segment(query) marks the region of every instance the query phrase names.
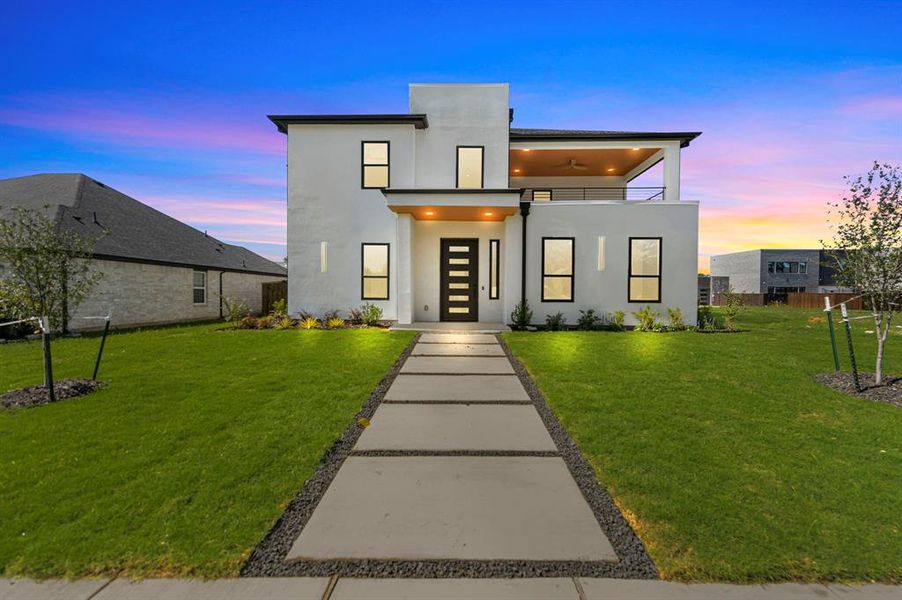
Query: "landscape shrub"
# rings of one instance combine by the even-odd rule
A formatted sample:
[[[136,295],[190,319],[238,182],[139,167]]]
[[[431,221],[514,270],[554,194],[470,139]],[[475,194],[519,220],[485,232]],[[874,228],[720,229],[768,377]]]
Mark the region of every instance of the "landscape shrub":
[[[566,328],[566,324],[564,316],[560,311],[552,315],[550,314],[546,316],[546,321],[545,327],[546,331],[558,331],[562,330]]]
[[[340,310],[329,310],[324,313],[322,320],[323,323],[328,323],[329,320],[333,319],[340,318]]]
[[[743,302],[742,297],[730,288],[722,295],[723,304],[722,309],[725,328],[729,331],[734,331],[736,320],[743,307]]]
[[[287,316],[283,316],[275,322],[274,329],[282,330],[286,330],[292,328],[293,323],[292,319]]]
[[[237,325],[242,318],[248,315],[250,311],[247,303],[240,299],[223,297],[222,299],[226,312],[225,318],[227,322],[230,322]]]
[[[273,319],[272,315],[268,315],[257,319],[256,326],[257,329],[267,329],[271,327],[273,323],[274,319]]]
[[[383,311],[380,307],[368,302],[363,305],[359,310],[361,323],[367,326],[377,326],[383,317]]]
[[[283,299],[280,299],[273,302],[272,307],[271,315],[277,320],[287,316],[287,300]]]
[[[330,329],[340,329],[344,327],[345,323],[344,319],[336,316],[331,316],[326,321],[326,326]]]
[[[675,331],[683,331],[687,329],[687,327],[684,321],[681,309],[678,307],[673,308],[667,308],[670,330]]]
[[[610,328],[615,331],[623,331],[625,328],[625,312],[621,310],[617,310],[612,313],[611,320],[609,324]]]
[[[580,315],[577,322],[577,329],[585,331],[591,331],[600,329],[604,324],[603,319],[597,315],[595,309],[590,309],[586,310],[580,310]]]
[[[517,304],[511,314],[512,329],[517,330],[524,330],[532,321],[533,313],[529,306],[528,301],[524,300]]]
[[[346,321],[352,324],[363,324],[363,316],[362,309],[356,308],[348,309]]]
[[[239,320],[235,328],[242,329],[256,329],[258,318],[252,315],[246,315]]]
[[[309,330],[316,329],[319,325],[319,321],[315,318],[309,315],[300,320],[299,325],[300,329]]]
[[[714,331],[723,329],[723,316],[716,312],[714,310],[711,306],[700,306],[698,309],[698,319],[697,323],[700,330],[707,331]]]
[[[646,332],[655,331],[656,324],[656,320],[659,315],[659,313],[650,306],[646,306],[631,314],[638,322],[635,329]]]

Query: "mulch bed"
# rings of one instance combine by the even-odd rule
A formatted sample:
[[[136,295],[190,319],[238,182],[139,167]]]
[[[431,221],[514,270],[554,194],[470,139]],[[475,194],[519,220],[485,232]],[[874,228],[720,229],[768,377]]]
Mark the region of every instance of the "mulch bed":
[[[44,385],[36,385],[11,391],[0,395],[0,406],[7,409],[25,408],[43,405],[50,403],[49,396]],[[68,399],[84,395],[102,387],[103,382],[74,378],[67,378],[55,382],[54,387],[57,401]]]
[[[817,382],[849,395],[877,402],[888,403],[902,408],[902,377],[888,375],[884,375],[882,385],[874,386],[874,375],[870,373],[859,373],[859,378],[863,391],[860,393],[856,390],[852,374],[844,372],[835,373],[821,374],[816,375]]]

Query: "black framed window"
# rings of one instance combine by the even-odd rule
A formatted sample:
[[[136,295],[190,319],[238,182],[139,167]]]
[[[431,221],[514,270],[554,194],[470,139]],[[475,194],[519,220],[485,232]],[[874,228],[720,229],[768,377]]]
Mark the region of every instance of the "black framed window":
[[[629,242],[628,302],[638,302],[657,303],[661,302],[661,276],[662,238],[638,238],[630,237]]]
[[[361,299],[366,300],[389,300],[389,267],[390,243],[363,243],[361,250]]]
[[[480,189],[484,187],[484,146],[457,146],[456,177],[456,187],[463,189]]]
[[[575,237],[542,237],[542,302],[573,302],[574,296]]]
[[[361,187],[365,189],[381,189],[388,188],[390,184],[390,143],[386,141],[362,141],[361,146],[362,165],[361,178]]]
[[[499,299],[500,295],[500,240],[492,238],[489,242],[489,258],[490,262],[489,283],[489,299]]]
[[[193,294],[193,303],[197,305],[206,304],[207,284],[207,271],[195,270],[193,274],[192,290]]]
[[[552,201],[552,190],[548,189],[544,190],[540,190],[536,189],[538,190],[533,190],[532,197],[532,201]]]

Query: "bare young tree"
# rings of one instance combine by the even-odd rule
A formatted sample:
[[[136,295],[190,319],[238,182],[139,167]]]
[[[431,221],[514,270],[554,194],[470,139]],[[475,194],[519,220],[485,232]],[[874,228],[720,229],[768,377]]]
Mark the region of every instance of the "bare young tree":
[[[902,308],[899,304],[902,300],[902,166],[876,163],[866,175],[845,177],[849,190],[840,201],[829,203],[834,236],[832,242],[824,245],[826,249],[831,250],[837,272],[837,279],[840,284],[851,288],[862,295],[873,316],[877,341],[875,384],[880,385],[883,380],[882,370],[886,341],[891,329],[894,313]]]
[[[76,308],[101,278],[102,274],[90,268],[89,261],[95,241],[62,229],[43,211],[14,207],[0,213],[0,288],[0,315],[16,318],[48,316],[54,329],[62,327],[68,319],[68,313]]]

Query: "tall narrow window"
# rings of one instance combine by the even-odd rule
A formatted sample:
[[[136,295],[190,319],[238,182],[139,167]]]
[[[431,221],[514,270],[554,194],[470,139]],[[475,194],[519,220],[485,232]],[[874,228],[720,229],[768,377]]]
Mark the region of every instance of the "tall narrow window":
[[[363,243],[362,248],[362,292],[361,296],[363,300],[389,300],[389,253],[390,245],[386,243]]]
[[[500,240],[492,239],[489,243],[490,273],[489,274],[489,299],[499,299],[500,263]]]
[[[662,238],[629,238],[629,265],[628,302],[642,302],[657,303],[661,301],[661,254]]]
[[[574,238],[558,238],[542,237],[542,294],[541,298],[543,302],[572,302],[574,298],[574,264],[575,258],[574,251],[575,242]]]
[[[457,146],[457,188],[466,189],[476,189],[483,188],[484,184],[484,147],[480,146]]]
[[[388,188],[390,184],[389,162],[390,154],[390,145],[388,141],[364,141],[362,144],[362,188],[369,189],[377,189]]]
[[[193,273],[193,303],[197,305],[202,304],[206,304],[207,282],[207,271],[194,270]]]

